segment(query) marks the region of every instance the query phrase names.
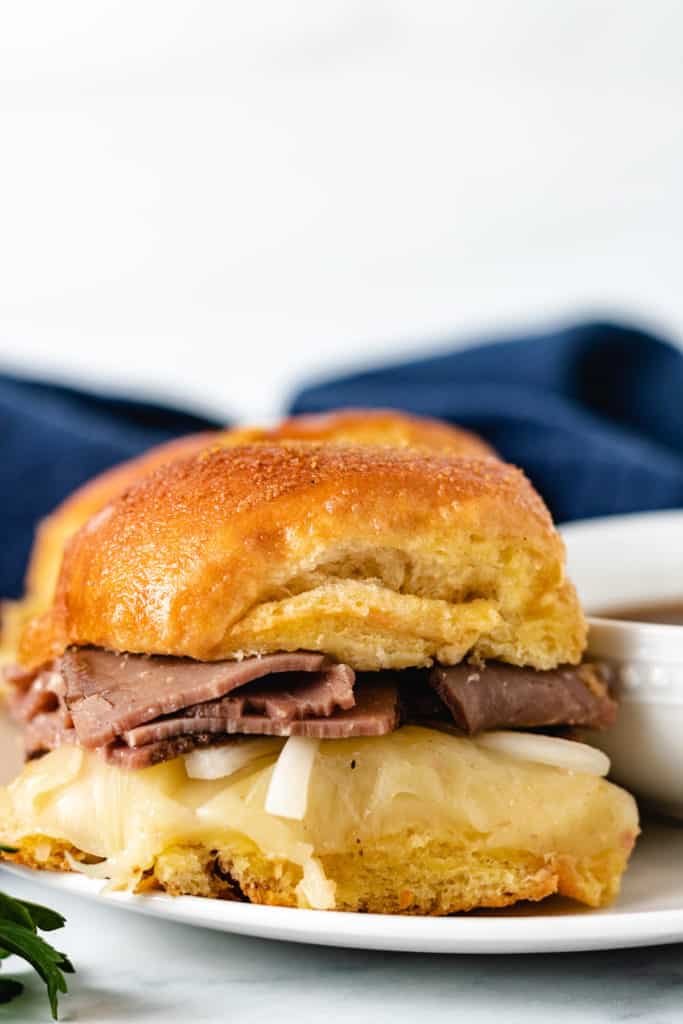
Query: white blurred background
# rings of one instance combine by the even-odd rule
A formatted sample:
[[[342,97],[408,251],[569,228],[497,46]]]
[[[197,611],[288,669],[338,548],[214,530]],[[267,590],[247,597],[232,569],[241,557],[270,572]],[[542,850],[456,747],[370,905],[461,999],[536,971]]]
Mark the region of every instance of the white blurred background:
[[[683,336],[683,5],[673,0],[456,2],[355,0],[284,2],[23,0],[0,5],[0,363],[38,375],[164,398],[229,417],[271,417],[299,382],[322,373],[428,349],[432,344],[588,314],[628,316],[677,337]]]

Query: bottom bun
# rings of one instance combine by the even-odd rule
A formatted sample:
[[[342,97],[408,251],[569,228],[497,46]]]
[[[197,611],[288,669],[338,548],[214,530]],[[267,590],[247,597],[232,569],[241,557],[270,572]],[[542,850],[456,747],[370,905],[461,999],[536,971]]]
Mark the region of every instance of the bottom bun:
[[[627,793],[600,778],[517,760],[479,746],[476,741],[408,726],[387,737],[323,742],[317,757],[303,822],[269,816],[263,808],[275,757],[264,758],[227,779],[204,781],[188,779],[183,758],[138,772],[126,772],[77,747],[64,747],[26,766],[20,777],[0,795],[0,841],[19,848],[13,859],[31,867],[82,871],[108,881],[108,887],[142,891],[161,887],[171,894],[247,900],[264,904],[369,912],[440,915],[482,907],[501,907],[558,893],[596,907],[614,898],[639,828],[635,803]]]

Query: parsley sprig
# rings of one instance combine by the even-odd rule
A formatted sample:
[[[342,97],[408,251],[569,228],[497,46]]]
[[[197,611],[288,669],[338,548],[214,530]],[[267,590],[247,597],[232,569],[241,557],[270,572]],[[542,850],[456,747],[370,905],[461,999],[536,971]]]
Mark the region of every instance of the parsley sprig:
[[[46,985],[53,1019],[58,1019],[58,994],[68,992],[64,973],[73,973],[74,968],[66,955],[56,950],[37,934],[38,930],[51,931],[62,927],[66,921],[59,913],[28,901],[13,898],[0,891],[0,960],[14,954],[26,960],[36,971]],[[23,985],[14,979],[0,979],[0,1003],[7,1003],[22,993]],[[4,847],[0,847],[3,852],[14,852]]]

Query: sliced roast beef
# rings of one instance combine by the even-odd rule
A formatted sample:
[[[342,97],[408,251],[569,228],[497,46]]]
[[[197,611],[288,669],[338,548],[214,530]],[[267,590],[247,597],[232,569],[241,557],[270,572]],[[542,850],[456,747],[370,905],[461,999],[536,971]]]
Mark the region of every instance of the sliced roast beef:
[[[605,728],[615,720],[617,705],[609,695],[606,684],[596,667],[591,665],[563,666],[545,672],[491,661],[480,668],[464,663],[451,667],[436,666],[429,674],[429,682],[449,709],[456,724],[468,734],[499,728],[528,728],[563,725]]]
[[[339,710],[325,718],[313,718],[291,722],[290,734],[322,739],[338,739],[356,737],[368,737],[385,735],[397,729],[399,724],[399,705],[398,686],[394,683],[366,679],[356,685],[356,705],[350,710]]]
[[[24,726],[23,735],[24,748],[26,757],[30,759],[39,756],[67,743],[77,744],[77,738],[69,712],[64,707],[59,707],[55,710],[39,712]]]
[[[72,714],[80,743],[87,747],[99,747],[111,742],[122,733],[159,717],[198,704],[215,700],[257,679],[287,673],[325,673],[334,669],[335,663],[324,655],[306,652],[280,653],[236,661],[200,662],[182,658],[113,653],[97,648],[80,648],[68,650],[61,660],[61,669],[66,682],[66,702]]]
[[[140,747],[132,748],[122,743],[116,743],[102,749],[108,761],[124,769],[133,770],[146,768],[170,760],[199,748],[224,742],[226,738],[224,734],[216,736],[206,733],[201,734],[185,735],[150,743]]]
[[[407,722],[416,722],[428,720],[443,720],[452,723],[452,717],[451,713],[438,694],[428,683],[429,670],[406,669],[396,673],[396,678],[399,684],[402,719]]]
[[[63,691],[63,680],[61,674],[51,667],[38,673],[31,673],[31,678],[27,685],[14,683],[8,702],[9,709],[13,718],[20,723],[27,723],[33,720],[35,716],[41,713],[53,711],[59,707]]]
[[[14,673],[12,703],[15,717],[24,724],[27,756],[36,756],[68,741],[105,750],[109,760],[131,769],[158,763],[201,746],[225,741],[232,735],[307,736],[325,739],[383,735],[398,727],[400,721],[446,720],[469,734],[496,728],[539,728],[561,726],[605,727],[613,722],[617,707],[597,666],[565,666],[545,672],[493,662],[477,667],[466,664],[422,670],[367,673],[357,680],[352,669],[321,654],[307,652],[281,653],[230,662],[199,662],[183,658],[114,653],[95,648],[70,649],[58,662],[37,673]]]
[[[354,672],[347,665],[332,665],[323,672],[300,676],[287,673],[280,677],[286,681],[278,686],[278,677],[263,683],[248,684],[231,694],[217,700],[198,704],[124,732],[123,739],[132,747],[186,733],[245,732],[234,723],[257,721],[252,730],[271,735],[289,735],[288,725],[295,720],[330,716],[336,708],[349,709],[354,707]]]
[[[342,738],[346,736],[377,736],[390,732],[397,727],[399,715],[398,689],[395,684],[377,679],[356,685],[354,706],[334,709],[323,715],[308,713],[289,717],[250,713],[245,703],[237,700],[228,705],[226,698],[209,708],[200,706],[144,725],[123,734],[122,739],[128,747],[137,748],[156,742],[162,742],[183,735],[242,734],[247,735],[284,736],[296,735],[323,738]],[[211,714],[192,714],[198,710],[209,710]],[[225,713],[220,713],[220,705],[227,705]]]
[[[357,685],[355,707],[335,710],[327,717],[292,718],[288,721],[282,718],[270,718],[265,715],[249,714],[234,718],[200,717],[173,717],[151,724],[138,732],[137,739],[145,738],[147,742],[131,746],[120,740],[106,749],[106,756],[109,761],[127,769],[139,769],[163,762],[195,749],[226,741],[227,736],[235,734],[282,736],[296,735],[324,739],[333,739],[363,736],[381,736],[397,728],[399,720],[398,688],[395,684],[376,681],[362,681]]]

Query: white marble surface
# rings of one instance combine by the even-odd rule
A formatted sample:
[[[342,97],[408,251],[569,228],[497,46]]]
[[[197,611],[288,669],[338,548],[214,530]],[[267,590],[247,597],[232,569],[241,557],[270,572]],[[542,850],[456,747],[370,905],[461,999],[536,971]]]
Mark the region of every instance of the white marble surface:
[[[346,1022],[383,1021],[406,1024],[462,1021],[466,1024],[574,1024],[637,1021],[646,1024],[670,1024],[683,1019],[683,945],[613,952],[530,956],[436,956],[340,950],[245,938],[160,922],[59,894],[0,872],[0,885],[14,894],[49,903],[67,915],[67,928],[54,936],[76,963],[79,972],[70,980],[71,994],[61,1001],[61,1020],[105,1024],[208,1024],[225,1021],[242,1024],[275,1024],[279,1022]],[[21,1001],[0,1009],[0,1022],[40,1022],[48,1020],[43,988],[20,964],[10,959],[3,968],[26,981],[27,991]]]

